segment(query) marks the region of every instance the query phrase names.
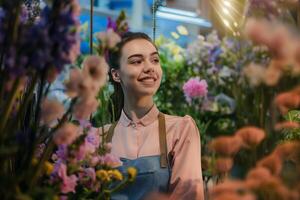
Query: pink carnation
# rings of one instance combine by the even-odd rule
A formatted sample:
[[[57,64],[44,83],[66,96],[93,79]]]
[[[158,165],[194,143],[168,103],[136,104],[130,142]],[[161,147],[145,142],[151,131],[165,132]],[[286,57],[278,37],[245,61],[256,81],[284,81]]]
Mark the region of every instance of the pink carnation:
[[[76,188],[78,178],[75,175],[67,176],[67,168],[65,164],[61,163],[60,163],[57,170],[57,174],[60,179],[61,177],[62,182],[60,188],[62,193],[67,194],[65,193],[71,192],[75,192],[75,186]]]
[[[121,166],[123,164],[121,160],[116,156],[110,153],[107,154],[103,156],[101,156],[100,161],[101,164],[107,165],[114,168],[117,167]]]
[[[200,80],[200,78],[198,77],[194,78],[190,78],[183,86],[183,90],[187,101],[190,102],[191,102],[191,99],[195,98],[204,97],[206,96],[208,91],[207,88],[208,87],[207,84],[206,80]]]

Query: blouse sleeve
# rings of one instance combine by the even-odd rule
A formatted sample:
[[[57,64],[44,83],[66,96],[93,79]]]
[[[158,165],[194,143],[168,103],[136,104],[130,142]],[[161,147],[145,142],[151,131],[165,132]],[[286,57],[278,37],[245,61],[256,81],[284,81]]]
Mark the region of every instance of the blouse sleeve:
[[[178,134],[176,143],[172,150],[173,158],[172,174],[171,179],[170,185],[172,190],[172,195],[181,196],[177,199],[185,199],[183,198],[192,199],[197,199],[204,200],[203,185],[201,163],[201,156],[200,135],[197,127],[193,119],[189,116],[184,116],[182,122],[178,123]]]

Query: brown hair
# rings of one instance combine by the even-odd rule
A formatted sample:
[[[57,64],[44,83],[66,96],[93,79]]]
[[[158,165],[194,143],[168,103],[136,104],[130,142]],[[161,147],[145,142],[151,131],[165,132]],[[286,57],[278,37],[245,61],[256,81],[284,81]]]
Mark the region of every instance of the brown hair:
[[[144,39],[150,42],[156,47],[152,40],[147,34],[140,32],[127,32],[121,36],[121,41],[117,44],[115,49],[109,52],[108,57],[108,63],[110,68],[109,73],[110,81],[112,84],[114,88],[114,92],[111,96],[112,103],[111,101],[109,107],[112,121],[119,119],[122,110],[124,105],[124,96],[122,88],[120,83],[116,82],[112,79],[111,70],[112,68],[117,69],[121,68],[120,67],[120,59],[122,55],[121,53],[124,45],[129,42],[136,39]]]

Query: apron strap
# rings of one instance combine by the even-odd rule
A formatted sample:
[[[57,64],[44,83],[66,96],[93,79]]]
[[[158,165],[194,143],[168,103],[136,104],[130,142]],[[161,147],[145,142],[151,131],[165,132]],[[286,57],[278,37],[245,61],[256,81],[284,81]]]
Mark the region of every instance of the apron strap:
[[[164,114],[160,112],[158,116],[159,130],[158,134],[159,134],[160,153],[160,164],[161,168],[165,168],[168,167],[167,149],[166,132],[165,118]],[[106,137],[106,142],[111,143],[114,132],[114,130],[118,122],[118,120],[111,125],[109,129],[105,134],[107,134]]]
[[[163,113],[160,112],[158,117],[159,123],[159,134],[160,152],[160,162],[161,168],[166,168],[168,166],[167,153],[167,149],[166,132],[165,117]]]

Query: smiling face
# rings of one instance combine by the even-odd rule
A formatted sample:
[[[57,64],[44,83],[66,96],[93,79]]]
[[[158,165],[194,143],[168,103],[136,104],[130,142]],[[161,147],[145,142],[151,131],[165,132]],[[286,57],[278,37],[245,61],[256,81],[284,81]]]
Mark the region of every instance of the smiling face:
[[[162,71],[159,60],[159,55],[154,45],[150,42],[145,39],[135,39],[128,42],[121,48],[120,68],[112,73],[115,81],[120,81],[122,87],[125,95],[126,94],[138,96],[153,96],[159,88],[161,80],[162,75]]]

